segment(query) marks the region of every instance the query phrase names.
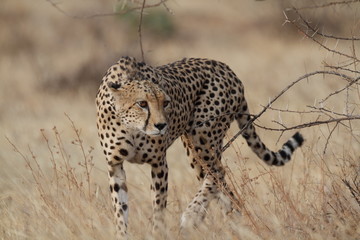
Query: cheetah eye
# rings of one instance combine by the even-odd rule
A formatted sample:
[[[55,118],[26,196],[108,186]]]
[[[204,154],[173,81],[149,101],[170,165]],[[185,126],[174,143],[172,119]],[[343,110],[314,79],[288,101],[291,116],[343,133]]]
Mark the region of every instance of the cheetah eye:
[[[166,100],[167,101],[164,101],[163,105],[165,109],[168,105],[169,107],[170,101]]]
[[[137,102],[137,105],[142,108],[144,109],[148,108],[148,104],[147,101],[141,101]]]

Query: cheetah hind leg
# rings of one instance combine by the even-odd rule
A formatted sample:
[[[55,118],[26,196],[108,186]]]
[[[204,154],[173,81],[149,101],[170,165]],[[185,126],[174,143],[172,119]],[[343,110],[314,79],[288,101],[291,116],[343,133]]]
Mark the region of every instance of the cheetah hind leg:
[[[216,187],[212,177],[208,176],[205,179],[200,189],[196,194],[192,201],[188,205],[181,218],[181,231],[186,233],[193,228],[197,228],[204,218],[207,212],[207,209],[211,200],[215,198]]]
[[[181,231],[182,235],[186,235],[190,229],[198,227],[199,223],[201,223],[206,214],[208,205],[211,200],[215,199],[218,190],[215,183],[214,179],[211,175],[207,174],[205,170],[202,165],[212,167],[215,159],[214,154],[211,150],[209,142],[202,136],[197,134],[184,134],[181,138],[188,155],[190,162],[191,167],[195,170],[198,179],[202,184],[200,188],[193,199],[188,205],[181,218]]]
[[[181,233],[187,233],[189,229],[199,227],[198,225],[202,222],[207,212],[207,208],[211,200],[216,199],[224,215],[228,216],[232,212],[239,212],[234,210],[233,206],[235,199],[234,195],[225,182],[225,171],[221,163],[221,148],[220,150],[221,143],[217,144],[213,144],[210,140],[205,140],[204,136],[192,135],[194,136],[185,135],[181,137],[188,154],[191,167],[196,171],[198,180],[203,182],[199,190],[184,212],[181,219]],[[215,145],[219,146],[216,150],[212,147],[210,147]],[[206,172],[210,170],[211,174]]]
[[[237,207],[234,207],[234,204],[238,206],[239,203],[232,192],[224,181],[223,174],[219,179],[207,174],[202,185],[200,189],[197,193],[184,212],[181,218],[181,232],[183,236],[187,235],[191,229],[198,228],[203,221],[206,214],[209,204],[213,199],[217,200],[217,204],[219,204],[222,213],[225,218],[229,219],[237,219],[241,216],[241,212],[237,210]],[[219,186],[219,182],[221,182],[221,186]]]
[[[217,201],[224,216],[230,216],[228,215],[235,216],[241,216],[241,213],[239,209],[238,209],[241,205],[239,201],[233,193],[225,183],[222,190],[216,194]]]

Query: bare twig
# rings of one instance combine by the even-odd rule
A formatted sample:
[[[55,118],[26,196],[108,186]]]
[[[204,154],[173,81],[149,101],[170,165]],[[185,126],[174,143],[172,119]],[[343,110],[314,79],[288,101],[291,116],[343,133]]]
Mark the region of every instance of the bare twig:
[[[360,2],[360,0],[347,0],[349,1],[344,1],[330,2],[325,4],[310,6],[299,8],[296,9],[300,10],[306,10],[311,9],[322,8],[338,5],[346,5],[358,2]]]
[[[355,115],[353,116],[352,116],[340,118],[325,120],[321,120],[313,121],[306,123],[301,124],[290,127],[282,128],[272,128],[259,125],[255,123],[253,124],[256,126],[263,129],[273,131],[277,131],[282,132],[291,130],[307,128],[319,125],[327,124],[336,122],[337,124],[344,121],[356,120],[360,120],[360,115]]]
[[[341,70],[356,74],[360,74],[360,71],[354,70],[347,68],[346,69],[346,65],[344,66],[334,66],[330,65],[325,62],[324,65],[325,67],[336,70]],[[350,62],[352,63],[346,64],[349,65],[354,65],[354,62]]]
[[[90,19],[100,17],[109,17],[127,14],[127,13],[132,12],[138,10],[142,10],[144,9],[157,7],[165,3],[168,0],[160,0],[160,1],[156,3],[143,6],[135,7],[127,9],[123,11],[118,12],[100,13],[92,14],[81,16],[75,14],[71,14],[67,12],[61,8],[52,0],[44,0],[46,1],[50,4],[58,11],[68,17],[76,19]],[[167,8],[165,9],[168,9],[166,5],[163,5]]]
[[[269,106],[268,109],[271,110],[280,112],[291,113],[302,114],[306,114],[319,112],[321,111],[301,111],[286,109],[274,108],[276,107]],[[264,105],[259,105],[264,108],[266,107]]]
[[[338,126],[339,122],[336,122],[335,126],[333,127],[328,136],[326,140],[325,146],[323,152],[323,154],[325,154],[329,143],[329,141],[334,131]]]
[[[340,89],[329,94],[329,95],[319,102],[321,104],[328,100],[330,97],[335,95],[345,90],[348,90],[350,86],[351,86],[356,83],[360,80],[360,77],[357,78],[353,80],[349,82],[351,83],[348,84],[344,87]]]
[[[139,41],[141,53],[142,60],[143,62],[145,61],[143,48],[142,37],[142,26],[143,16],[143,12],[145,5],[146,0],[143,0],[141,9],[140,13],[140,17],[138,29]]]

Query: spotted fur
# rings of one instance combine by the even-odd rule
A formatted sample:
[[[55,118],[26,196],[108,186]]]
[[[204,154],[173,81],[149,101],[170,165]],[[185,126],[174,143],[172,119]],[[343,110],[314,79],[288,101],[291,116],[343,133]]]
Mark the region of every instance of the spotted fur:
[[[123,57],[117,63],[110,67],[103,79],[96,98],[97,114],[97,126],[100,140],[108,165],[110,188],[117,226],[117,235],[119,239],[126,238],[128,221],[128,191],[126,185],[126,176],[123,167],[124,162],[150,164],[152,181],[151,188],[153,195],[153,216],[154,230],[164,230],[164,211],[167,201],[168,179],[168,169],[166,159],[166,149],[180,136],[190,159],[190,166],[196,170],[197,176],[202,183],[201,187],[183,214],[181,220],[181,228],[188,228],[199,223],[205,215],[207,206],[212,199],[219,199],[225,211],[232,211],[232,204],[227,194],[223,193],[224,189],[232,194],[228,189],[225,180],[225,172],[221,162],[221,150],[225,134],[233,120],[237,121],[239,128],[243,130],[242,136],[246,139],[247,143],[260,159],[269,165],[281,166],[288,162],[294,150],[304,142],[302,136],[298,133],[288,140],[278,152],[274,152],[268,149],[256,133],[253,124],[248,124],[250,117],[247,103],[244,96],[244,88],[241,82],[230,68],[223,63],[213,60],[194,58],[185,59],[159,67],[153,67],[129,57]],[[223,187],[219,189],[219,181]]]

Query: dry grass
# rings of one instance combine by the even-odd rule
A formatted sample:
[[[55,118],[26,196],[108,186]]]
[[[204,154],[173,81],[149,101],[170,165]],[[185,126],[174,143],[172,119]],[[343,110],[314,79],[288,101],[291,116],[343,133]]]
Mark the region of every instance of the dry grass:
[[[306,144],[301,152],[296,153],[296,159],[285,168],[270,168],[259,162],[254,163],[242,155],[241,145],[234,144],[232,151],[236,157],[225,156],[224,161],[228,168],[229,179],[236,191],[236,195],[241,203],[242,216],[222,216],[218,210],[216,203],[212,204],[204,224],[191,235],[192,239],[356,239],[360,233],[359,227],[360,167],[358,156],[351,146],[344,147],[341,156],[335,149],[328,154],[317,154],[315,149]],[[94,239],[113,238],[113,223],[105,172],[95,167],[92,147],[85,144],[81,136],[81,131],[68,118],[73,134],[72,138],[64,139],[59,129],[55,127],[51,130],[41,130],[43,140],[41,145],[36,148],[48,153],[39,155],[30,147],[24,150],[17,147],[15,143],[8,140],[15,152],[26,166],[25,176],[6,182],[11,184],[12,191],[2,195],[0,205],[2,212],[1,229],[2,239]],[[150,194],[148,190],[149,179],[143,167],[128,168],[131,213],[130,228],[131,239],[144,239],[151,230],[150,222],[151,210]],[[179,216],[196,189],[193,175],[186,172],[180,174],[182,164],[170,163],[170,171],[176,173],[170,179],[170,194],[167,214],[169,231],[167,235],[180,237],[178,223]]]
[[[132,32],[117,18],[105,18],[78,20],[65,17],[44,0],[33,3],[5,0],[0,11],[0,97],[0,162],[0,239],[114,239],[114,227],[104,159],[98,142],[95,124],[94,90],[103,72],[89,73],[88,69],[95,65],[104,72],[109,64],[119,56],[125,54],[140,56],[136,31]],[[253,155],[242,139],[236,140],[224,154],[223,161],[228,168],[228,178],[236,190],[243,216],[223,216],[213,202],[203,225],[192,234],[191,239],[360,239],[360,195],[359,120],[350,122],[334,123],[301,130],[307,141],[296,153],[292,162],[281,168],[268,168]],[[210,57],[228,63],[243,81],[251,111],[256,113],[287,85],[305,73],[325,68],[323,63],[333,65],[350,64],[342,58],[325,50],[299,33],[282,26],[284,19],[279,8],[273,7],[271,1],[254,1],[243,3],[236,1],[213,1],[209,4],[202,1],[168,2],[174,13],[175,35],[165,39],[152,36],[145,29],[143,34],[146,59],[156,66],[186,56]],[[168,234],[170,239],[179,238],[179,217],[197,190],[198,183],[188,164],[182,146],[177,142],[167,151],[170,170],[169,201],[167,212]],[[149,166],[128,165],[126,167],[130,196],[130,239],[144,239],[150,232],[151,204]],[[294,87],[277,101],[272,107],[300,111],[308,110],[307,105],[319,107],[318,101],[348,84],[343,79],[326,76],[315,76]],[[289,126],[325,118],[319,112],[307,113],[292,113],[271,110],[265,113],[258,122],[261,126],[280,127],[273,120]],[[359,114],[359,90],[357,83],[348,90],[331,98],[322,105],[336,112]],[[63,9],[81,14],[112,11],[113,1],[88,1],[86,6],[80,3],[65,1],[60,4]],[[359,25],[358,5],[331,8],[330,13],[348,17],[338,34],[349,34]],[[258,129],[259,133],[270,148],[275,149],[292,134],[286,132],[277,143],[280,133]],[[325,45],[348,54],[358,54],[359,42],[341,42],[326,40]],[[228,140],[237,131],[234,126],[228,134]],[[320,21],[325,30],[337,29],[335,25],[328,28]],[[358,71],[358,62],[351,65],[352,69]],[[69,82],[72,90],[63,86]]]

